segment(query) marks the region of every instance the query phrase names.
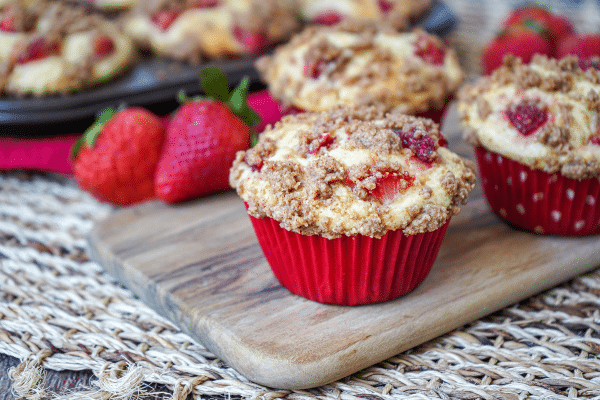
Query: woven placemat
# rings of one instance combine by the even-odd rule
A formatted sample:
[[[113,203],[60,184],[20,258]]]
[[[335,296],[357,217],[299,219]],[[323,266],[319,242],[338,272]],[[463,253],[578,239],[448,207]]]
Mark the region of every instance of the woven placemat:
[[[191,393],[194,397],[318,399],[370,400],[439,398],[444,399],[545,399],[600,398],[600,269],[528,300],[329,385],[305,391],[273,390],[250,382],[174,326],[136,299],[134,295],[119,285],[88,257],[86,235],[94,223],[111,212],[111,207],[99,203],[76,187],[73,181],[48,175],[0,172],[0,352],[17,358],[22,362],[10,371],[15,393],[28,399],[52,397],[40,378],[44,370],[91,370],[96,377],[85,391],[67,398],[127,399],[142,395],[150,383],[165,385],[174,399],[184,399]]]

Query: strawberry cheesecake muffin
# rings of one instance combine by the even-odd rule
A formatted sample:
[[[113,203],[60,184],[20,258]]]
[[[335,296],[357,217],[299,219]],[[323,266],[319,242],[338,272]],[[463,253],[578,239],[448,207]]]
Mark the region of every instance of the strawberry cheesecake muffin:
[[[493,211],[502,219],[515,226],[541,234],[588,235],[600,233],[600,72],[592,67],[583,72],[575,56],[558,60],[536,55],[530,64],[523,64],[518,58],[506,57],[503,66],[491,75],[461,89],[458,105],[465,131],[465,138],[475,146],[484,192]]]
[[[18,96],[38,96],[71,92],[110,80],[127,70],[136,59],[135,49],[132,41],[120,32],[113,23],[83,8],[54,1],[37,1],[31,2],[13,1],[0,9],[0,93]]]
[[[372,21],[383,22],[391,25],[398,30],[405,30],[416,20],[426,14],[433,4],[433,0],[342,0],[331,2],[319,0],[298,0],[296,6],[300,16],[304,21],[311,22],[315,22],[326,25],[331,25],[347,19],[366,21]]]
[[[420,30],[400,33],[387,26],[347,21],[333,26],[311,26],[294,36],[290,42],[277,48],[273,54],[261,57],[256,64],[258,70],[272,95],[281,102],[283,108],[295,108],[307,111],[323,111],[337,105],[357,106],[375,104],[400,107],[404,113],[429,117],[440,123],[442,112],[463,80],[463,73],[454,50],[449,48],[437,37]]]
[[[246,1],[226,0],[148,0],[139,2],[133,10],[123,21],[124,30],[142,46],[155,54],[196,63],[205,58],[233,57],[258,53],[288,38],[298,28],[298,22],[291,10],[281,5],[278,0],[250,0]]]
[[[98,10],[105,12],[119,12],[125,10],[131,9],[139,1],[146,1],[144,0],[69,0],[76,3],[84,4]]]
[[[318,302],[347,305],[365,304],[389,300],[410,292],[422,282],[430,271],[451,218],[465,202],[475,183],[474,164],[449,151],[445,146],[446,141],[433,121],[403,114],[398,109],[387,112],[383,107],[367,106],[354,109],[339,107],[320,113],[302,113],[286,116],[261,134],[258,144],[246,151],[238,153],[230,172],[230,183],[245,203],[262,249],[277,279],[292,292]]]

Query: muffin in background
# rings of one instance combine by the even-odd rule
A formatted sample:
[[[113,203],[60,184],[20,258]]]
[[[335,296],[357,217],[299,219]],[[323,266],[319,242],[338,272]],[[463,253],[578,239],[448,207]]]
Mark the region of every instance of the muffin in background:
[[[272,95],[286,108],[295,108],[304,111],[323,111],[338,105],[359,106],[374,104],[383,104],[388,107],[398,107],[406,114],[430,117],[439,123],[444,110],[463,80],[463,73],[454,50],[450,49],[437,37],[419,29],[409,32],[399,32],[388,26],[346,21],[334,26],[310,26],[294,36],[288,43],[281,45],[270,55],[264,56],[256,62],[257,68]]]
[[[398,30],[406,30],[413,23],[428,12],[433,4],[433,0],[340,0],[336,1],[308,0],[297,0],[295,5],[300,16],[305,22],[316,22],[321,24],[330,25],[349,19],[365,21],[373,21],[386,23]]]
[[[402,114],[398,108],[389,112],[383,107],[368,106],[354,109],[339,107],[320,113],[302,113],[287,116],[261,134],[258,144],[244,152],[238,152],[230,173],[230,182],[244,202],[265,256],[280,283],[294,293],[318,302],[345,305],[367,304],[390,300],[414,290],[427,276],[436,258],[451,217],[460,211],[475,183],[474,164],[446,149],[446,141],[433,121]]]
[[[0,93],[21,97],[28,96],[38,97],[55,94],[65,94],[92,87],[119,77],[131,68],[137,59],[137,52],[131,40],[119,30],[115,23],[98,13],[91,12],[85,7],[63,2],[43,0],[13,0],[0,8]]]
[[[227,0],[149,0],[137,2],[135,6],[122,20],[123,30],[132,37],[140,47],[156,55],[197,63],[205,59],[236,58],[260,53],[289,38],[299,27],[298,19],[289,8],[284,7],[278,0],[249,0],[245,1]]]
[[[575,56],[558,60],[538,55],[528,64],[523,64],[520,59],[510,56],[505,58],[504,65],[491,75],[461,89],[458,107],[465,130],[465,138],[475,147],[484,193],[494,213],[510,224],[536,233],[574,236],[600,234],[600,72],[593,68],[582,71]]]

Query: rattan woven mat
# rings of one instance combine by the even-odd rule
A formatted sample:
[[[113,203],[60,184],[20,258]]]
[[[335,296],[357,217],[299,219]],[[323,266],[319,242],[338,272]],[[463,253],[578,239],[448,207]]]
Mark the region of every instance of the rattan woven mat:
[[[140,302],[129,292],[103,273],[101,267],[88,259],[86,235],[95,221],[112,211],[83,192],[70,180],[40,174],[0,173],[0,352],[20,359],[21,363],[10,372],[16,394],[29,399],[53,396],[44,390],[40,370],[91,370],[96,377],[85,398],[124,399],[133,394],[143,392],[144,384],[159,383],[172,390],[173,399],[184,399],[192,392],[194,397],[318,399],[366,399],[370,400],[439,398],[478,399],[543,399],[600,398],[600,270],[590,273],[376,365],[332,384],[306,391],[277,391],[249,382],[188,336]]]

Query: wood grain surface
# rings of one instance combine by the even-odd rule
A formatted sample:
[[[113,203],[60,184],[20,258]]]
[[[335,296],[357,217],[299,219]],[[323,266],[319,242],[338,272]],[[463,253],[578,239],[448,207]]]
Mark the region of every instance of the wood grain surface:
[[[483,197],[474,197],[458,216],[453,218],[433,269],[422,285],[410,294],[386,303],[354,307],[324,305],[295,296],[279,285],[262,254],[241,200],[232,191],[173,206],[152,202],[119,211],[97,225],[90,234],[91,255],[102,265],[155,310],[171,320],[252,381],[275,388],[306,388],[318,386],[346,376],[518,301],[524,299],[598,266],[600,262],[600,242],[597,237],[578,238],[544,237],[511,229],[492,215]]]

